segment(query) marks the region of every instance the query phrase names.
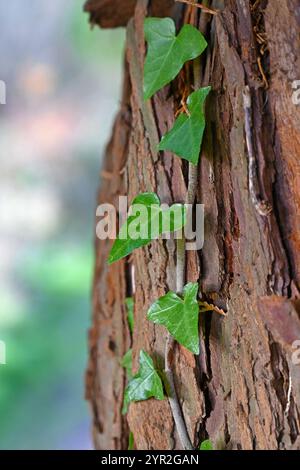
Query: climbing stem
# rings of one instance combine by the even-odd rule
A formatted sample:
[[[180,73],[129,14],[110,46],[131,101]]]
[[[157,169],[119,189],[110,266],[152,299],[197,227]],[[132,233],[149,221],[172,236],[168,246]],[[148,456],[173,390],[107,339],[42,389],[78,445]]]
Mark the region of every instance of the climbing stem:
[[[207,7],[206,4],[208,2],[203,1],[202,3],[198,3],[197,0],[192,1],[190,0],[175,0],[175,1],[180,3],[184,3],[191,6],[196,7],[203,10],[203,11],[212,15],[215,15],[219,12],[216,10],[214,10]]]
[[[173,359],[176,342],[172,336],[168,332],[165,349],[165,372],[169,387],[168,394],[169,402],[181,444],[185,450],[192,450],[193,446],[189,436],[183,414],[176,391],[173,368]],[[182,295],[186,279],[185,237],[183,233],[181,237],[176,240],[176,289],[178,294]],[[185,202],[189,207],[194,204],[196,197],[198,181],[198,166],[189,162],[188,177],[188,185]],[[194,88],[197,89],[201,87],[203,81],[207,80],[206,76],[202,78],[203,72],[201,59],[197,58],[193,64],[194,84]],[[203,10],[200,20],[200,29],[202,33],[205,33],[207,22],[207,15]],[[208,1],[203,1],[203,7],[207,9]]]
[[[182,445],[185,450],[192,450],[193,448],[191,441],[188,434],[181,407],[179,402],[175,385],[173,369],[173,360],[176,343],[172,335],[168,332],[165,349],[165,372],[168,385],[168,398],[176,428]],[[183,232],[176,241],[176,286],[177,293],[181,294],[185,283],[185,240]]]
[[[176,344],[176,342],[169,332],[168,333],[165,350],[165,372],[169,387],[169,401],[176,427],[182,446],[187,450],[192,450],[193,448],[191,441],[189,437],[183,415],[176,391],[173,370],[172,366],[174,349]],[[181,295],[185,284],[186,276],[185,240],[183,231],[181,235],[176,241],[176,287],[177,293]],[[185,203],[190,205],[194,203],[197,188],[198,172],[198,167],[190,163],[189,166],[189,171],[188,186]]]
[[[176,289],[177,293],[181,295],[185,284],[185,271],[186,267],[185,250],[185,239],[183,231],[182,230],[181,238],[176,239]]]
[[[168,398],[176,428],[181,444],[185,450],[193,450],[193,447],[187,431],[186,425],[178,398],[176,389],[175,385],[173,369],[173,356],[174,350],[176,343],[173,337],[168,333],[165,350],[165,373],[167,381],[168,387]]]

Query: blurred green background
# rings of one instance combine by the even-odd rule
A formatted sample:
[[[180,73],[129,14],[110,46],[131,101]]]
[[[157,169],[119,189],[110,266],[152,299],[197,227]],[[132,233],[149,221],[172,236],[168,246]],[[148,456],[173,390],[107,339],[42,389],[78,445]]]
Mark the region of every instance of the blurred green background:
[[[87,15],[82,13],[82,0],[12,0],[0,3],[1,27],[0,58],[0,79],[5,81],[7,88],[7,104],[0,107],[0,340],[6,343],[6,365],[0,365],[0,449],[91,449],[89,408],[84,399],[84,375],[87,359],[87,330],[90,326],[93,259],[94,218],[102,155],[118,105],[121,83],[124,30],[90,30]]]

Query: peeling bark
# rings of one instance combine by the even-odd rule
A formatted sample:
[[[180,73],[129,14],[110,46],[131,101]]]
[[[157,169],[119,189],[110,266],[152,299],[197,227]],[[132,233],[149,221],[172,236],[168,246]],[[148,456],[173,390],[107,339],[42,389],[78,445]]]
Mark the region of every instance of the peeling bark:
[[[292,81],[300,78],[299,39],[300,9],[298,0],[266,1],[229,0],[211,2],[211,6],[222,11],[208,21],[206,34],[213,59],[209,80],[214,89],[207,106],[208,123],[200,166],[197,200],[205,205],[205,245],[200,253],[188,253],[187,275],[188,281],[199,281],[202,297],[228,310],[227,320],[207,314],[200,319],[201,355],[196,357],[178,345],[175,354],[176,386],[191,439],[195,446],[208,436],[219,449],[300,449],[300,366],[292,364],[292,342],[300,338],[299,273],[300,143],[300,112],[292,101]],[[135,370],[140,349],[147,350],[162,367],[166,333],[164,328],[146,321],[146,312],[153,301],[170,289],[175,289],[174,241],[156,242],[135,252],[129,259],[107,268],[106,261],[111,242],[96,242],[93,325],[90,334],[90,358],[87,379],[87,396],[92,406],[95,447],[101,449],[126,449],[129,425],[138,449],[171,449],[180,447],[168,402],[152,400],[131,405],[127,418],[120,414],[126,377],[118,362],[131,344],[123,300],[132,293],[132,266],[134,266],[135,331],[132,340]],[[142,100],[142,70],[145,53],[143,22],[146,15],[173,16],[178,25],[183,24],[186,7],[177,3],[140,0],[134,2],[90,1],[87,6],[95,5],[92,21],[105,26],[127,25],[126,64],[123,99],[107,152],[98,202],[116,203],[119,195],[128,194],[130,201],[138,192],[155,191],[165,203],[184,201],[186,191],[186,163],[169,153],[157,154],[158,139],[172,126],[180,92],[180,78],[156,94],[150,102]],[[262,218],[253,207],[248,187],[248,160],[244,128],[245,120],[242,94],[246,84],[251,88],[253,115],[253,140],[257,161],[260,193],[272,204],[272,214]],[[116,21],[109,8],[117,3],[131,7]],[[265,53],[260,56],[257,32],[265,38]],[[198,22],[204,13],[197,12]]]

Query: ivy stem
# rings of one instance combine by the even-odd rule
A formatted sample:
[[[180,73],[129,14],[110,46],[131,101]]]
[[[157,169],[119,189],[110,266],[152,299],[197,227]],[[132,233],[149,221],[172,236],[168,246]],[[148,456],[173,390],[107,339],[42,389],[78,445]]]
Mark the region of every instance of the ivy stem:
[[[177,431],[182,445],[185,450],[193,450],[193,446],[191,442],[178,398],[175,385],[174,374],[172,369],[173,355],[176,343],[176,342],[170,333],[168,333],[165,350],[165,372],[169,387],[168,394],[169,403],[171,408]],[[179,295],[182,295],[183,289],[185,284],[186,274],[185,240],[183,231],[182,236],[176,240],[176,290]],[[189,163],[188,188],[185,203],[190,205],[193,204],[196,196],[198,177],[198,166]]]
[[[174,352],[176,342],[170,333],[168,332],[165,349],[165,372],[169,387],[168,392],[168,398],[177,431],[181,444],[185,450],[193,450],[193,446],[188,433],[185,421],[178,397],[175,385],[174,375],[172,367]],[[176,288],[177,294],[182,295],[186,279],[185,237],[183,230],[181,236],[176,239]],[[188,185],[185,202],[188,206],[188,211],[190,206],[194,204],[196,198],[198,181],[198,166],[189,162],[188,177]],[[194,82],[194,86],[196,90],[201,87],[202,77],[202,65],[199,57],[193,62]],[[206,29],[200,23],[200,30]],[[205,8],[208,2],[204,1]],[[199,3],[197,0],[193,3]]]
[[[198,182],[198,166],[191,163],[189,163],[188,184],[187,194],[185,204],[190,205],[194,204],[195,199],[196,197]]]
[[[177,2],[184,3],[188,5],[202,9],[205,12],[210,14],[215,15],[219,12],[216,10],[211,9],[206,6],[205,5],[206,2],[201,3],[203,4],[198,3],[197,5],[197,0],[193,1],[189,0],[174,0]]]
[[[165,351],[165,373],[168,384],[168,398],[176,428],[181,444],[185,450],[193,450],[192,444],[188,434],[185,422],[177,394],[174,380],[174,376],[172,368],[173,356],[174,348],[176,343],[172,336],[168,334]]]
[[[183,231],[182,232],[182,237],[177,239],[176,242],[176,288],[177,294],[181,295],[182,294],[185,283],[185,273],[186,265],[185,267],[186,262],[185,257],[185,239]]]

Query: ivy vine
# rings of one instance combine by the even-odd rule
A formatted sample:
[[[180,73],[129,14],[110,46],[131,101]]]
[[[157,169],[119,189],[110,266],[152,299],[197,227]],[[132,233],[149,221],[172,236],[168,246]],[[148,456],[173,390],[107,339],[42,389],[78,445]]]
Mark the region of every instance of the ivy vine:
[[[165,388],[162,379],[163,373],[158,370],[149,354],[141,349],[139,356],[139,369],[136,375],[132,374],[132,350],[127,351],[120,364],[126,369],[127,381],[124,397],[123,413],[127,413],[129,403],[148,399],[152,397],[163,401],[166,392],[183,449],[193,449],[178,400],[173,375],[171,354],[176,341],[195,355],[199,354],[199,313],[209,311],[225,314],[222,310],[205,302],[198,302],[198,283],[185,283],[185,239],[177,239],[176,292],[170,292],[155,301],[148,310],[147,319],[153,323],[163,325],[168,331],[165,353]],[[182,229],[186,222],[186,210],[185,205],[194,203],[197,185],[198,164],[205,127],[205,101],[211,89],[210,86],[201,87],[195,71],[195,89],[183,104],[183,111],[176,119],[172,128],[162,137],[158,150],[169,150],[189,162],[189,182],[185,204],[174,204],[167,210],[162,209],[158,196],[154,193],[143,193],[136,196],[131,205],[131,212],[121,229],[114,243],[107,262],[111,264],[125,257],[136,249],[148,244],[164,233],[164,221],[168,220],[170,233]],[[177,36],[174,21],[170,18],[145,18],[144,30],[148,49],[144,67],[144,100],[149,99],[159,90],[174,79],[187,61],[197,59],[207,47],[207,43],[202,33],[190,24],[183,25]],[[133,299],[129,297],[126,301],[129,328],[132,335],[134,326],[133,313]],[[203,441],[200,450],[212,450],[211,441]],[[133,237],[130,229],[133,225],[139,232],[139,237]],[[129,448],[133,447],[133,436],[131,432]]]

